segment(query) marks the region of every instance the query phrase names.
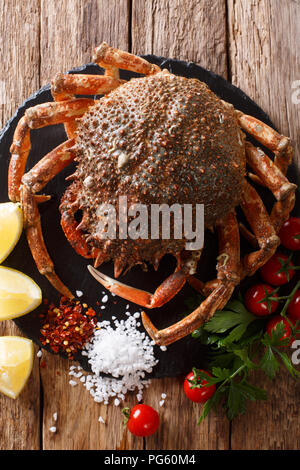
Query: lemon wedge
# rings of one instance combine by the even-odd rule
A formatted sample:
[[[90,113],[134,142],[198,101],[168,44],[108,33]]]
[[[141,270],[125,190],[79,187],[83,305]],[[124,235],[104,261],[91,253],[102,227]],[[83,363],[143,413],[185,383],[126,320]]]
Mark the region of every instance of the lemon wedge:
[[[33,365],[34,350],[32,341],[26,338],[15,336],[4,336],[0,338],[0,392],[13,399],[17,398],[24,387],[31,373]]]
[[[0,266],[0,320],[9,320],[23,315],[33,310],[41,303],[42,297],[41,289],[39,287],[31,278],[23,273],[11,268]]]
[[[22,211],[19,206],[20,205],[10,202],[0,203],[0,264],[9,255],[17,243],[20,237],[23,227],[23,218]]]

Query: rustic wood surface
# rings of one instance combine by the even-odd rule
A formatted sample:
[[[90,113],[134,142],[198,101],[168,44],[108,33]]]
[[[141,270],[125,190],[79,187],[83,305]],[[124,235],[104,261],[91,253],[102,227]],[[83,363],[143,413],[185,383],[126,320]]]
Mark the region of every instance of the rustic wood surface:
[[[0,126],[4,125],[24,99],[50,79],[54,74],[91,61],[92,49],[103,40],[115,46],[141,54],[151,53],[195,62],[225,77],[240,87],[266,111],[280,131],[293,139],[299,160],[300,138],[299,94],[295,97],[295,87],[300,79],[299,39],[300,35],[300,2],[295,0],[169,0],[53,0],[0,0],[0,57],[2,66],[0,73]],[[134,438],[123,426],[119,407],[96,404],[84,388],[69,386],[69,362],[44,352],[42,359],[47,367],[40,367],[41,361],[36,356],[33,372],[27,386],[16,401],[0,395],[0,449],[50,449],[236,449],[297,449],[300,445],[299,421],[300,417],[299,403],[300,387],[284,373],[276,384],[268,383],[269,399],[265,404],[251,404],[246,415],[230,423],[221,415],[211,415],[200,427],[196,426],[200,406],[189,403],[182,394],[182,378],[154,380],[144,394],[144,400],[160,410],[162,424],[157,435],[146,439]],[[21,334],[12,321],[0,324],[0,335]],[[48,430],[53,424],[53,412],[58,412],[57,431],[54,435]],[[163,392],[167,394],[165,406],[159,409],[160,397]],[[105,426],[97,421],[100,414],[106,421]],[[134,402],[134,397],[129,397],[126,403],[129,407]],[[265,381],[258,375],[257,384]]]

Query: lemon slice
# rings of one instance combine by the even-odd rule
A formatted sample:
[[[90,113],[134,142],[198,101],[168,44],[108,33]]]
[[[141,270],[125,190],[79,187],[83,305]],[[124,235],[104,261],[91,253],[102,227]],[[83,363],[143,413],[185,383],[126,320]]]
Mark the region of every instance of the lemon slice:
[[[33,363],[34,350],[32,341],[26,338],[14,336],[4,336],[0,338],[0,391],[11,398],[17,398],[24,387],[32,371]]]
[[[7,320],[21,316],[33,310],[41,303],[42,297],[41,289],[39,287],[30,277],[14,269],[0,266],[0,320]]]
[[[22,211],[18,205],[11,202],[5,203],[0,203],[0,264],[8,256],[13,249],[17,243],[20,237],[22,231],[23,225],[23,220]]]

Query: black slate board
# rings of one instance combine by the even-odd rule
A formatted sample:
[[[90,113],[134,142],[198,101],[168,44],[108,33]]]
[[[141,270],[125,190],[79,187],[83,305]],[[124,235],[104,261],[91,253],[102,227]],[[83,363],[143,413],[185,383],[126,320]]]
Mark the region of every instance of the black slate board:
[[[80,300],[95,308],[101,315],[101,320],[110,320],[113,314],[118,318],[126,318],[125,312],[127,304],[131,313],[142,310],[138,306],[116,297],[110,295],[105,310],[100,310],[95,303],[102,300],[104,290],[89,274],[86,267],[89,262],[75,253],[66,240],[60,226],[58,204],[67,184],[64,178],[75,169],[70,166],[49,183],[44,191],[52,196],[50,201],[40,206],[44,236],[47,247],[56,267],[56,271],[63,281],[72,291],[80,290],[85,294]],[[204,82],[219,96],[244,112],[252,115],[272,126],[268,117],[247,95],[221,77],[194,64],[150,55],[144,57],[149,61],[155,63],[177,75],[196,78]],[[197,340],[187,337],[170,346],[163,352],[156,345],[155,353],[159,361],[153,372],[152,377],[174,376],[187,373],[193,366],[205,367],[206,351]],[[10,154],[9,149],[17,122],[29,107],[52,100],[49,85],[43,87],[25,101],[0,133],[0,202],[7,202],[7,173]],[[24,233],[17,246],[3,264],[17,269],[31,276],[42,289],[44,297],[58,303],[59,296],[46,279],[40,275],[34,263],[25,238]],[[32,148],[28,161],[27,169],[31,168],[41,157],[65,140],[66,136],[62,124],[31,131]],[[167,255],[162,261],[157,274],[150,266],[148,272],[144,272],[137,266],[121,279],[124,282],[153,292],[159,284],[174,268],[174,260]],[[179,320],[187,308],[185,303],[187,298],[195,293],[187,284],[173,300],[163,307],[148,312],[156,327],[162,328]],[[205,248],[199,264],[199,276],[202,280],[215,278],[216,253],[217,241],[214,235],[208,232],[205,235]],[[14,321],[25,334],[41,346],[40,339],[40,309]],[[101,74],[104,72],[96,65],[92,63],[70,71],[74,73]],[[294,182],[300,182],[295,167],[291,166],[288,176]],[[113,275],[112,263],[101,266],[101,270],[109,275]],[[139,75],[121,70],[121,78],[127,79]],[[273,201],[272,196],[265,191],[264,200],[269,206]],[[89,368],[85,358],[80,355],[78,359],[85,369]],[[244,286],[250,281],[244,281]]]

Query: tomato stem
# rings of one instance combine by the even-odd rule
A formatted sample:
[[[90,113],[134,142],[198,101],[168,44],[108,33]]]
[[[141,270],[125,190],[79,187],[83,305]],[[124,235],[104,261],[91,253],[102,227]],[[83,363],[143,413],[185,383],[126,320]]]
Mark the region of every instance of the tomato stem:
[[[299,289],[300,285],[300,279],[296,284],[295,286],[288,297],[286,302],[280,314],[282,315],[280,316],[286,317],[286,312],[289,305],[293,297],[298,289]]]

